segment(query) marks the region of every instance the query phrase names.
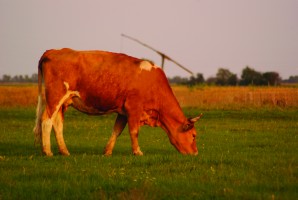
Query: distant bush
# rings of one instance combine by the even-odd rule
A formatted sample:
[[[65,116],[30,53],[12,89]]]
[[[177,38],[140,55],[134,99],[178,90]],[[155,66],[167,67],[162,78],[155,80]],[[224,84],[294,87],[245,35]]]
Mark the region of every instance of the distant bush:
[[[186,85],[191,86],[203,84],[204,85],[232,86],[240,85],[243,86],[266,86],[264,85],[273,86],[279,86],[282,82],[291,83],[298,83],[298,76],[292,76],[287,80],[282,81],[281,77],[280,77],[279,73],[275,72],[267,72],[263,73],[259,72],[247,66],[242,70],[241,78],[239,79],[236,74],[232,73],[229,69],[219,68],[215,77],[210,77],[205,80],[203,74],[199,73],[195,76],[191,76],[190,78],[183,78],[179,76],[175,76],[174,78],[167,78],[171,84]]]

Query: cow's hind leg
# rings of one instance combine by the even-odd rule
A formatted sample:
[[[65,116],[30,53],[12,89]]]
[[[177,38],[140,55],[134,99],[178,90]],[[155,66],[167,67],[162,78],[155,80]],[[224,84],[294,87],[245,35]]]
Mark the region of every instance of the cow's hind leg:
[[[60,154],[63,155],[67,156],[71,154],[69,152],[64,141],[63,132],[63,125],[64,113],[62,108],[60,108],[56,115],[53,119],[53,125],[55,133],[55,135],[59,150]]]
[[[53,156],[53,154],[51,150],[50,136],[52,128],[52,121],[50,117],[49,117],[46,108],[42,116],[42,138],[41,142],[42,144],[42,152],[47,156]]]
[[[127,117],[123,115],[118,114],[117,119],[116,119],[112,134],[104,150],[104,155],[108,156],[111,155],[112,155],[113,148],[114,148],[117,137],[121,134],[127,123]]]

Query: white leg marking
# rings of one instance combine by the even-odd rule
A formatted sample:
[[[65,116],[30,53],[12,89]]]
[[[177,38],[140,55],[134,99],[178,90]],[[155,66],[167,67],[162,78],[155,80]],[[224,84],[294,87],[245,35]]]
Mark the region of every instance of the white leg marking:
[[[48,156],[52,156],[53,155],[51,151],[50,136],[51,131],[52,127],[52,121],[51,119],[47,119],[42,122],[42,150],[44,154]]]
[[[57,114],[56,118],[53,121],[53,125],[55,133],[55,135],[59,150],[60,154],[65,155],[70,155],[65,144],[63,134],[63,124],[62,111],[61,111]]]
[[[59,147],[60,152],[64,155],[69,155],[68,151],[65,145],[65,143],[63,137],[63,127],[62,116],[59,116],[58,114],[61,108],[65,101],[72,97],[76,96],[80,97],[80,95],[78,91],[73,91],[69,90],[69,84],[65,81],[64,84],[66,88],[66,94],[62,97],[57,105],[55,110],[51,117],[49,119],[48,117],[43,121],[42,122],[42,150],[44,154],[48,156],[52,156],[53,154],[51,151],[50,136],[53,124],[54,126],[56,139]]]

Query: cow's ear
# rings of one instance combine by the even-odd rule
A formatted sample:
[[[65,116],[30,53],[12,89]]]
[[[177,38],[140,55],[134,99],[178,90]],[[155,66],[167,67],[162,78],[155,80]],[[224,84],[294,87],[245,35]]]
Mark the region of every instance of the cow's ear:
[[[198,121],[202,116],[203,114],[201,113],[198,117],[190,118],[189,118],[185,124],[183,126],[183,131],[185,132],[193,128],[194,127],[194,123]]]
[[[192,122],[188,119],[188,120],[183,126],[183,132],[185,132],[193,128],[194,127],[194,123]]]

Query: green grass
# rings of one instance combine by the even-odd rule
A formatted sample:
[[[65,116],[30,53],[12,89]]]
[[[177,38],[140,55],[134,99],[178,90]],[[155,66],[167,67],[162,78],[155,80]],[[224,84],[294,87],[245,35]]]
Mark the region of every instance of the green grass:
[[[144,153],[143,157],[132,156],[129,135],[126,128],[117,141],[112,157],[102,157],[102,151],[110,135],[116,115],[93,117],[81,114],[71,109],[67,113],[65,120],[65,140],[71,154],[70,157],[59,156],[54,136],[52,134],[52,150],[56,156],[50,158],[42,156],[39,147],[34,147],[33,143],[34,109],[15,108],[11,109],[0,108],[0,199],[298,199],[298,110],[259,110],[225,111],[221,110],[209,111],[204,111],[204,116],[197,125],[199,136],[198,146],[199,150],[199,156],[182,156],[171,145],[165,133],[159,128],[142,127],[139,138],[141,148]],[[185,109],[186,115],[193,116],[201,111],[194,109]]]

